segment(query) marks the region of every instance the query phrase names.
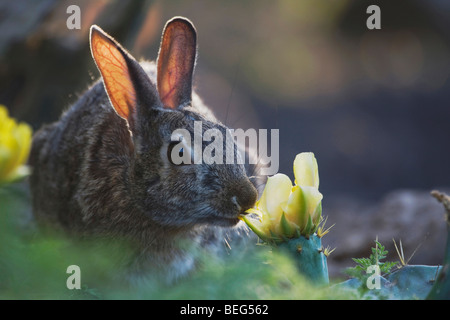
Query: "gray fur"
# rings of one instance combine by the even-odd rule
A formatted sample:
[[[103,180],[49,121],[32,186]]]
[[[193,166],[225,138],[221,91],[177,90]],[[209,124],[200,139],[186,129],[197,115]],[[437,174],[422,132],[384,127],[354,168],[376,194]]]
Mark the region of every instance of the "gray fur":
[[[131,132],[127,122],[114,111],[101,79],[80,97],[78,101],[65,112],[57,122],[43,127],[34,136],[30,160],[33,172],[30,180],[34,215],[41,226],[55,228],[75,237],[96,237],[129,241],[135,249],[124,255],[133,257],[132,269],[138,274],[147,273],[163,275],[168,282],[190,273],[197,263],[194,255],[182,245],[187,243],[189,247],[206,248],[216,251],[225,246],[226,233],[240,236],[247,231],[242,225],[237,226],[239,214],[253,205],[257,198],[256,190],[248,178],[242,164],[206,164],[175,166],[167,160],[167,149],[171,134],[175,129],[186,128],[193,134],[193,120],[203,121],[203,131],[213,127],[225,132],[226,127],[217,120],[194,92],[191,105],[174,110],[162,108],[156,89],[156,65],[151,62],[142,62],[141,65],[149,77],[153,87],[147,93],[146,102],[153,101],[153,105],[140,105],[137,134]]]

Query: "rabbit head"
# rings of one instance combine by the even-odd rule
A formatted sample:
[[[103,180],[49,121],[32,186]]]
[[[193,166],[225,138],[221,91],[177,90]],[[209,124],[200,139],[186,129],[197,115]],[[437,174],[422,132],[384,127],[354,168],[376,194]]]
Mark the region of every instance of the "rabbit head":
[[[193,150],[188,145],[194,145],[193,137],[201,131],[202,134],[211,128],[226,137],[228,129],[205,111],[192,89],[193,73],[197,55],[196,30],[190,21],[184,18],[176,17],[168,22],[164,29],[156,67],[156,84],[150,78],[147,71],[118,43],[97,26],[91,26],[90,40],[92,55],[101,74],[105,88],[112,106],[119,117],[125,120],[129,135],[124,139],[130,154],[130,159],[124,159],[130,169],[126,177],[128,193],[132,198],[132,202],[153,221],[159,225],[174,228],[184,228],[198,225],[235,226],[238,221],[238,216],[254,205],[257,198],[257,191],[246,175],[244,166],[237,161],[239,156],[236,145],[232,142],[231,149],[234,153],[234,162],[202,163],[177,163],[172,158],[174,154],[184,157]],[[173,133],[180,129],[189,133],[191,138],[181,137],[174,140]],[[203,150],[209,145],[202,140],[199,147]],[[182,139],[192,139],[182,148]],[[124,137],[116,137],[117,141],[122,141]],[[226,143],[224,138],[223,143],[224,151]]]

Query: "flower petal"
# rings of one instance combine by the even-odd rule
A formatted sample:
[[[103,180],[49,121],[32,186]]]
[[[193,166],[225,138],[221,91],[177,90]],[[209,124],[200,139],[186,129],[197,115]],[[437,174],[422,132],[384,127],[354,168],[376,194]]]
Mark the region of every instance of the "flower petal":
[[[253,219],[246,215],[245,216],[241,215],[240,219],[244,221],[255,234],[260,238],[265,241],[269,241],[271,237],[270,230],[266,227],[262,221],[257,219]]]
[[[319,182],[318,167],[316,159],[313,153],[309,152],[305,152],[297,155],[294,161],[294,165],[293,167],[295,179],[295,184],[299,186],[308,186],[318,188],[319,186]]]
[[[283,208],[283,212],[284,211],[288,220],[300,226],[301,226],[304,219],[304,215],[306,214],[306,202],[303,198],[302,190],[298,186],[294,186],[287,202]]]
[[[20,147],[16,138],[11,134],[15,127],[10,126],[11,130],[5,133],[0,142],[2,151],[1,150],[0,155],[2,158],[0,170],[1,175],[0,178],[2,180],[8,180],[8,178],[13,172],[17,165],[17,161],[19,157],[18,151]],[[12,123],[8,121],[5,123],[8,125]]]
[[[277,232],[285,237],[290,238],[294,235],[297,230],[299,230],[298,226],[294,223],[288,220],[286,217],[285,213],[282,213],[282,215],[280,219],[279,228],[279,232]]]
[[[312,215],[312,221],[315,226],[315,229],[317,229],[317,228],[320,223],[322,215],[322,202],[320,201],[313,214]]]
[[[323,196],[319,191],[317,188],[311,187],[300,187],[298,188],[302,190],[303,196],[306,202],[306,215],[311,217],[312,219],[316,220],[315,213],[316,215],[319,211],[321,214],[321,202],[323,198]],[[320,205],[320,210],[318,209],[319,207]]]
[[[9,171],[7,171],[7,166],[8,166],[11,155],[11,150],[4,145],[0,144],[0,182],[3,180],[5,180],[6,176],[9,175]]]
[[[281,174],[276,174],[275,176],[269,177],[264,190],[263,194],[261,198],[260,205],[259,209],[268,213],[270,219],[274,224],[278,224],[281,217],[283,211],[282,206],[284,206],[287,202],[291,193],[292,183],[290,179],[287,175]]]
[[[317,221],[317,215],[321,215],[321,201],[323,197],[317,188],[311,187],[305,187],[295,186],[291,194],[287,203],[283,208],[284,211],[288,220],[299,226],[302,231],[305,227],[310,217],[313,222]]]
[[[10,182],[21,177],[22,177],[28,173],[28,169],[25,165],[30,151],[32,136],[32,130],[29,125],[22,123],[19,124],[13,119],[8,116],[8,111],[5,106],[0,105],[0,182]]]
[[[18,154],[17,165],[21,165],[25,163],[27,161],[31,147],[32,133],[31,127],[23,123],[20,123],[16,128],[16,130],[14,130],[14,134],[17,140],[19,146],[19,150],[17,150]]]

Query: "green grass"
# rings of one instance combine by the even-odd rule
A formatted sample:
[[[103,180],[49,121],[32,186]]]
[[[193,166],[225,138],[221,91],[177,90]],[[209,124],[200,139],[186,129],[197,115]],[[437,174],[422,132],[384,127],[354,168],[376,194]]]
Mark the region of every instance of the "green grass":
[[[290,257],[274,251],[269,246],[257,245],[248,252],[233,252],[225,258],[220,259],[203,255],[200,269],[191,276],[170,286],[162,285],[156,281],[148,280],[137,281],[132,285],[120,280],[122,271],[117,262],[114,253],[126,248],[90,242],[76,243],[60,235],[44,236],[35,231],[24,228],[20,223],[20,217],[24,211],[29,210],[29,199],[24,191],[15,185],[0,189],[0,299],[234,299],[342,299],[349,298],[331,290],[315,288],[299,274]],[[69,265],[78,265],[81,270],[81,290],[69,290],[66,286],[66,280],[70,275],[66,271]]]

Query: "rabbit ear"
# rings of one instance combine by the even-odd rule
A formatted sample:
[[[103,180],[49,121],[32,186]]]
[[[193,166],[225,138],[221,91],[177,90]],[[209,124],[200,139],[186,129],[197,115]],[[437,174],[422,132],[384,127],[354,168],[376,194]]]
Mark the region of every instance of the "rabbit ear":
[[[147,75],[138,62],[117,42],[96,25],[92,25],[90,35],[90,42],[92,55],[102,76],[105,87],[111,103],[118,115],[127,120],[132,131],[136,129],[138,113],[137,106],[139,101],[144,104],[151,106],[155,101],[141,101],[156,97],[155,90]]]
[[[191,103],[192,95],[192,80],[197,51],[196,44],[196,31],[193,25],[189,20],[180,17],[176,17],[167,22],[163,32],[157,64],[157,86],[160,98],[164,106],[174,109],[183,107]]]

